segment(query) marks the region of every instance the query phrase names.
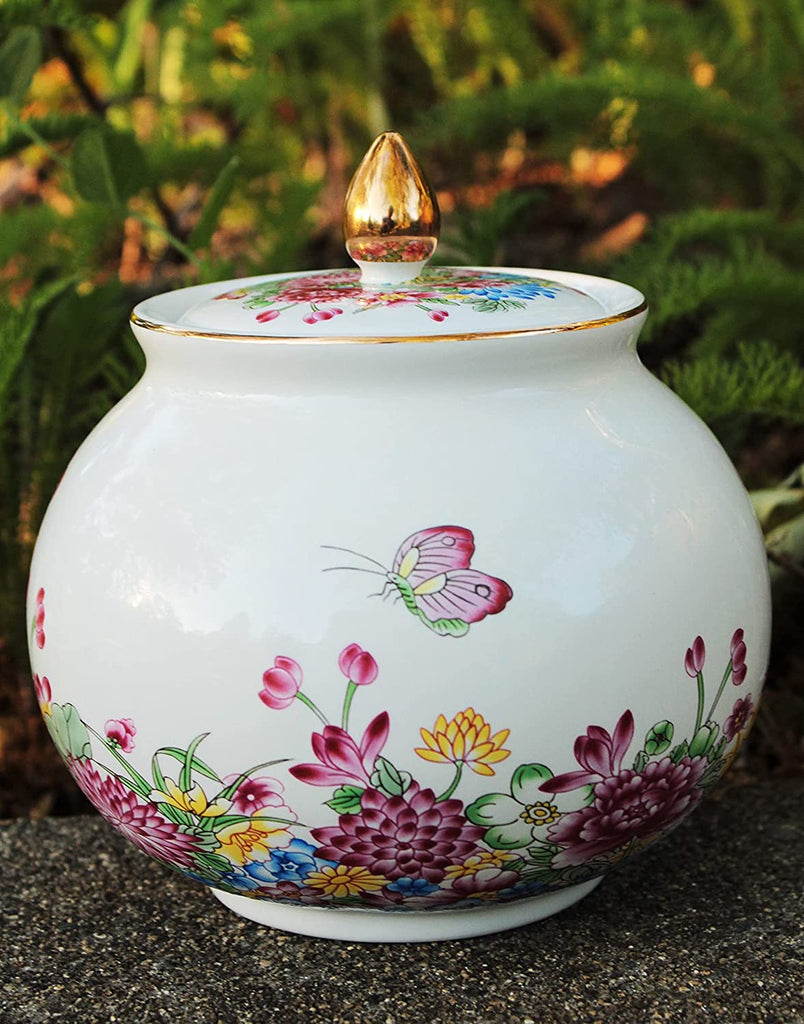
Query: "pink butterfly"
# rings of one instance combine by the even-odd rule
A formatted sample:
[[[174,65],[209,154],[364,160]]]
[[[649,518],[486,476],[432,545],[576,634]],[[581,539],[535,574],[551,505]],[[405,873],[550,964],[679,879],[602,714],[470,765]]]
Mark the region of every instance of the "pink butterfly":
[[[396,589],[406,608],[437,635],[460,637],[468,632],[470,624],[503,610],[513,595],[511,587],[504,581],[471,568],[470,564],[474,551],[474,538],[471,531],[457,526],[439,526],[418,531],[404,541],[397,552],[390,570],[374,559],[349,549],[324,546],[334,550],[346,551],[365,559],[380,567],[387,582],[381,594],[386,594],[387,588]],[[335,567],[367,572],[371,570],[348,566]]]

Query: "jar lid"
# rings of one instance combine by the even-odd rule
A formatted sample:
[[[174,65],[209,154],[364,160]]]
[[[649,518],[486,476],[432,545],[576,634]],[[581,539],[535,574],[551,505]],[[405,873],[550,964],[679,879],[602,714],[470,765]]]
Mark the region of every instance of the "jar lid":
[[[619,285],[630,295],[624,305],[622,289],[614,300],[598,279],[572,274],[499,269],[425,266],[437,247],[440,217],[436,198],[413,154],[399,134],[387,131],[376,139],[353,176],[345,201],[344,228],[346,249],[358,268],[264,276],[186,289],[184,302],[173,292],[170,323],[156,313],[158,300],[147,300],[134,311],[134,322],[156,330],[230,338],[285,341],[424,341],[519,335],[597,326],[630,316],[645,308],[634,303],[635,290]],[[584,282],[598,283],[587,292]]]
[[[364,287],[359,270],[341,270],[269,277],[237,285],[193,305],[178,318],[184,327],[236,335],[321,338],[350,336],[356,338],[519,333],[535,329],[587,323],[605,318],[608,311],[598,299],[555,281],[518,274],[441,267],[424,269],[412,282],[381,288]]]

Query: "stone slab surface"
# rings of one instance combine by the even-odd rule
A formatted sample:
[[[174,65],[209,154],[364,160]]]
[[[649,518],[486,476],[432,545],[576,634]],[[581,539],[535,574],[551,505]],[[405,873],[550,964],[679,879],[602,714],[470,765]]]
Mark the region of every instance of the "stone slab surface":
[[[722,1024],[796,1024],[804,1018],[804,782],[793,780],[723,789],[663,842],[615,872],[588,898],[558,917],[504,934],[436,944],[370,946],[325,941],[276,932],[236,918],[200,887],[141,855],[96,817],[0,823],[0,1023],[11,1024],[50,1022],[253,1024],[328,1022],[335,1024],[560,1024],[718,1021]]]

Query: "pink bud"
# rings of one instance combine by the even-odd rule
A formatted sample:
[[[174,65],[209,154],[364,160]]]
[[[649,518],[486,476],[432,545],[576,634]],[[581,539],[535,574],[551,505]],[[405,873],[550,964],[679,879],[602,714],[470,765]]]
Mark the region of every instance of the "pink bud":
[[[744,641],[744,631],[742,628],[738,628],[733,634],[730,645],[730,652],[733,658],[736,647]]]
[[[687,649],[685,657],[685,670],[690,677],[695,678],[702,670],[705,660],[705,645],[701,636],[697,636],[693,643],[692,647]]]
[[[52,692],[48,677],[44,676],[40,678],[39,674],[34,674],[33,679],[37,700],[40,705],[49,704],[52,698]]]
[[[354,643],[348,646],[340,653],[338,661],[339,667],[344,676],[349,677],[349,670],[352,662],[363,649],[358,644]]]
[[[273,310],[269,309],[258,314],[256,318],[258,322],[264,323],[272,320],[278,317],[280,314],[280,310]]]
[[[266,671],[263,675],[263,688],[258,694],[261,700],[269,707],[279,710],[286,708],[291,705],[301,687],[303,676],[301,666],[291,658],[279,656],[275,658],[274,667]]]
[[[312,325],[317,322],[318,318],[315,314],[311,314],[304,317],[302,322]]]
[[[747,673],[747,667],[744,663],[740,668],[733,670],[732,679],[733,684],[737,686],[741,685],[745,678]]]
[[[353,683],[357,685],[368,685],[374,682],[378,674],[378,666],[372,655],[364,650],[357,644],[351,644],[340,653],[339,660],[339,666],[342,673]]]
[[[732,648],[732,666],[735,671],[744,667],[746,654],[746,646],[744,642],[740,642]]]

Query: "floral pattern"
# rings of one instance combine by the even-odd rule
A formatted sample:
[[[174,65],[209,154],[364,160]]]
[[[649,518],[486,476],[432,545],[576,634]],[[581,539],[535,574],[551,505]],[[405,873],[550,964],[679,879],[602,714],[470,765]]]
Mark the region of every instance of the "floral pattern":
[[[354,642],[336,656],[341,685],[345,684],[339,724],[333,723],[305,689],[305,674],[296,659],[280,654],[264,672],[259,696],[265,714],[278,715],[298,701],[321,724],[310,735],[313,760],[296,764],[280,758],[223,776],[198,756],[204,733],[185,746],[160,746],[148,760],[148,776],[129,759],[139,735],[132,718],[110,719],[99,733],[69,703],[54,702],[51,679],[37,672],[33,680],[44,721],[75,780],[104,818],[144,852],[215,889],[254,898],[321,907],[356,906],[393,911],[467,907],[526,898],[596,877],[678,825],[722,774],[751,725],[756,709],[750,692],[737,699],[723,720],[717,712],[728,682],[741,687],[747,673],[745,632],[739,628],[732,636],[727,664],[706,712],[706,645],[698,636],[679,660],[679,678],[694,680],[690,703],[697,711],[689,736],[675,743],[673,722],[657,721],[638,743],[633,712],[626,708],[615,723],[589,725],[574,741],[575,766],[558,773],[538,761],[516,765],[507,782],[467,801],[458,796],[459,787],[496,776],[510,756],[511,729],[496,729],[473,707],[438,716],[432,728],[420,727],[422,745],[411,750],[432,771],[445,773],[445,788],[440,793],[385,757],[392,724],[388,710],[378,711],[360,734],[349,729],[355,694],[369,692],[382,676],[376,658]],[[294,784],[328,790],[320,822],[300,822],[285,784],[263,770],[282,767]]]
[[[416,279],[401,286],[382,289],[363,289],[359,270],[331,271],[268,281],[239,288],[217,295],[215,299],[239,302],[243,309],[255,311],[255,320],[260,323],[270,322],[287,310],[302,306],[310,310],[301,319],[311,325],[322,320],[329,320],[344,314],[343,303],[352,302],[356,313],[380,307],[412,305],[436,322],[442,322],[450,316],[450,307],[468,306],[478,313],[492,313],[515,309],[526,309],[529,303],[556,298],[561,288],[556,283],[523,276],[455,269],[435,268],[423,270]],[[403,260],[414,261],[425,258],[420,253],[422,240],[416,240],[412,248],[406,248]],[[358,258],[383,259],[382,254],[369,256],[365,251]],[[388,243],[374,239],[369,244],[375,248]]]
[[[375,237],[359,237],[348,239],[345,245],[349,254],[354,260],[377,262],[417,262],[429,260],[436,248],[436,239],[432,237],[419,237],[399,236]]]

